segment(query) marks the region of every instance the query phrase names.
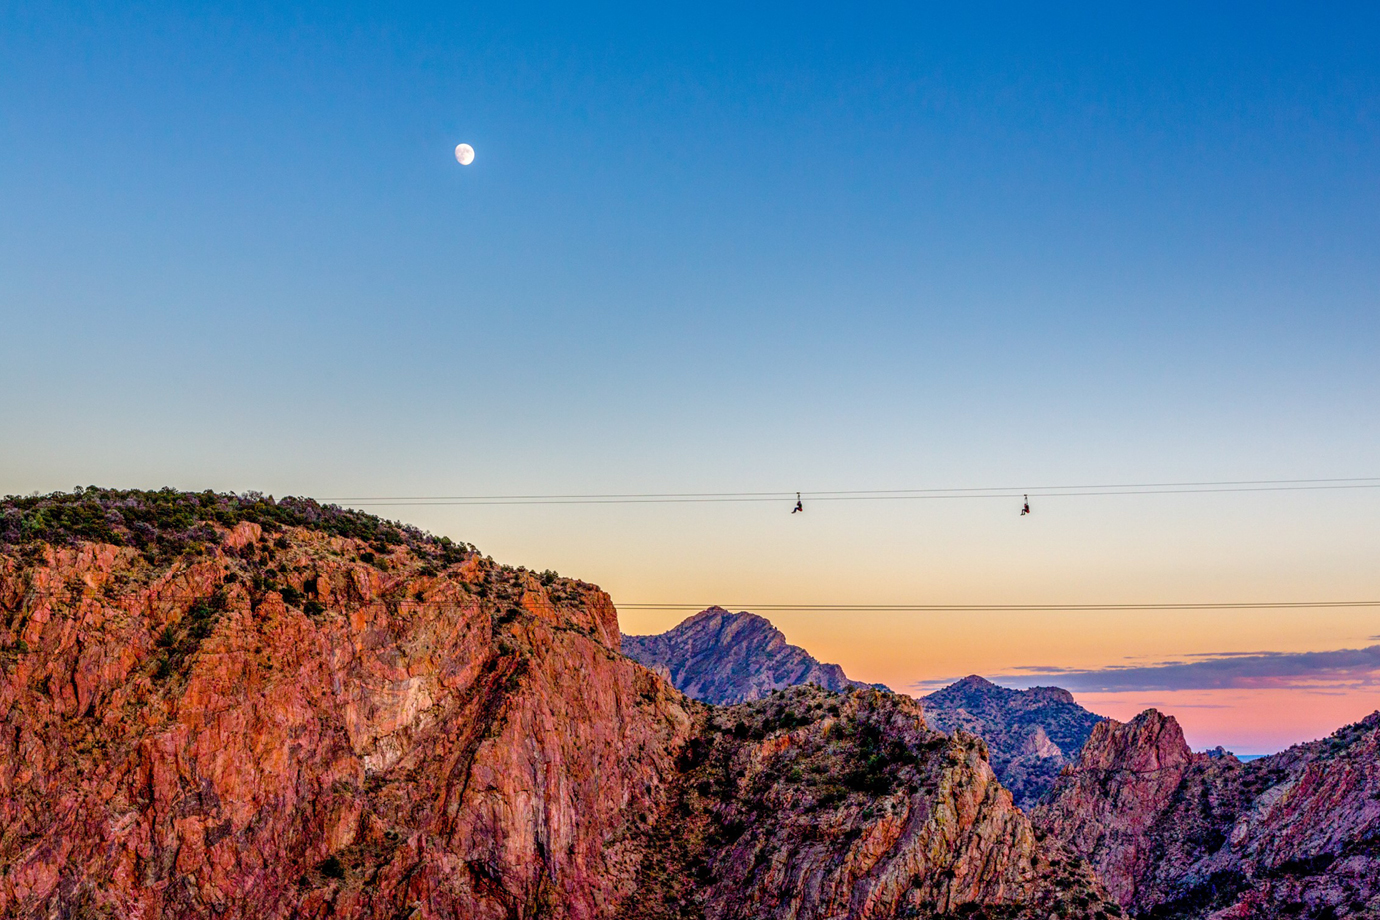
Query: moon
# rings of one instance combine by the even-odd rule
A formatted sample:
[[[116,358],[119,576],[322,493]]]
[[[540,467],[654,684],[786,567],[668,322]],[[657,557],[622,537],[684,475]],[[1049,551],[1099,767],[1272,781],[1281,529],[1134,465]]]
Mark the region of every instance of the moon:
[[[458,163],[463,166],[468,166],[473,162],[475,155],[473,147],[466,143],[461,143],[455,149],[455,157]]]

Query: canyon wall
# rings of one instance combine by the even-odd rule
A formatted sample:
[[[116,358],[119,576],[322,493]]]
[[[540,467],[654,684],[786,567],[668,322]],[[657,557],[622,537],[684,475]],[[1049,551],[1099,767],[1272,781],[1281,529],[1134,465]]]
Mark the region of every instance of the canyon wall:
[[[224,545],[155,570],[131,549],[97,545],[43,550],[26,565],[0,560],[0,596],[8,637],[0,693],[0,915],[24,915],[76,909],[113,916],[392,916],[409,910],[436,917],[503,918],[547,902],[557,916],[593,917],[626,894],[628,848],[612,840],[629,812],[654,807],[692,722],[683,697],[619,653],[617,622],[607,595],[577,581],[542,581],[474,555],[440,574],[430,560],[402,546],[388,552],[300,528],[269,538],[257,524],[242,523],[224,535]]]

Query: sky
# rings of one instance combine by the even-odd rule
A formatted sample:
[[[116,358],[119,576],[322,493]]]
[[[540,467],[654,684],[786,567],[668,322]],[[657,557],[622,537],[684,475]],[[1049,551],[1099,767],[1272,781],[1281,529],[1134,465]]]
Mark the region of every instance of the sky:
[[[1380,491],[1042,498],[1041,485],[1380,476],[1380,9],[1371,4],[990,4],[966,9],[910,4],[0,4],[0,494],[89,485],[261,491],[326,497],[803,490],[805,514],[774,503],[516,507],[370,506],[371,510],[473,543],[497,559],[593,580],[623,603],[1049,604],[1380,599]],[[1380,706],[1380,610],[1162,613],[772,614],[789,638],[862,678],[913,691],[976,671],[1016,685],[1063,682],[1096,711],[1124,718],[1151,704],[1177,715],[1193,744],[1257,753],[1321,735]],[[992,487],[1032,492],[1030,517],[1010,499],[810,503],[810,490]],[[684,613],[625,610],[625,632],[660,631]],[[462,140],[477,151],[468,168],[452,158]]]

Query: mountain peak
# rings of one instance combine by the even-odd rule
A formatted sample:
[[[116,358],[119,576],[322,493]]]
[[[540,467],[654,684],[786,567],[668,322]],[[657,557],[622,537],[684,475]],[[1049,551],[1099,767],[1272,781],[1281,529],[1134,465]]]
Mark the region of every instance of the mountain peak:
[[[710,703],[729,704],[760,699],[774,691],[801,684],[813,684],[836,691],[870,686],[848,678],[839,665],[819,662],[800,647],[789,644],[781,631],[766,618],[746,611],[732,612],[716,605],[691,616],[663,634],[648,636],[623,636],[623,652],[647,667],[667,669],[673,685],[688,695]]]
[[[732,617],[734,614],[726,608],[717,605],[713,605],[699,612],[694,614],[678,625],[683,626],[689,623],[711,618],[726,616]],[[754,616],[750,614],[745,614],[748,616]]]
[[[1125,723],[1106,720],[1094,730],[1083,750],[1078,766],[1083,769],[1107,771],[1128,771],[1141,774],[1164,770],[1182,769],[1194,757],[1175,718],[1150,707]]]

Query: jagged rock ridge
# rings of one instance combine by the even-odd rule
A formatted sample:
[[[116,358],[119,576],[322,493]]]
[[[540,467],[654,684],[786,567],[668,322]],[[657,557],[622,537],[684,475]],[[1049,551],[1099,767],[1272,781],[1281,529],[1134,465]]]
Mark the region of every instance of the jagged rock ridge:
[[[1326,739],[1243,764],[1228,753],[1191,753],[1175,720],[1150,709],[1126,724],[1108,720],[1095,729],[1076,765],[1059,778],[1048,802],[1032,815],[1040,831],[1090,859],[1114,895],[1135,914],[1168,918],[1380,917],[1380,711]]]
[[[809,684],[836,691],[871,686],[848,678],[839,665],[822,663],[798,646],[788,644],[783,634],[766,618],[745,612],[733,613],[719,607],[711,607],[689,618],[665,633],[649,636],[624,636],[623,652],[648,667],[664,672],[675,687],[697,700],[717,704],[730,704],[755,700],[786,687]]]
[[[1097,916],[1110,907],[1083,865],[1034,840],[1030,825],[991,776],[980,741],[936,734],[900,699],[861,690],[846,698],[801,696],[723,711],[690,701],[653,673],[622,656],[615,612],[606,594],[583,582],[501,566],[467,548],[297,500],[287,508],[264,497],[96,491],[0,503],[0,916],[458,918],[736,917],[875,918],[954,911],[1005,916]]]
[[[922,698],[927,718],[936,727],[946,731],[962,729],[982,737],[990,747],[993,769],[1021,807],[1029,810],[1047,793],[1062,768],[1075,760],[1095,727],[1104,718],[1078,705],[1069,691],[1055,687],[1036,687],[1025,690],[1008,690],[974,674]]]

